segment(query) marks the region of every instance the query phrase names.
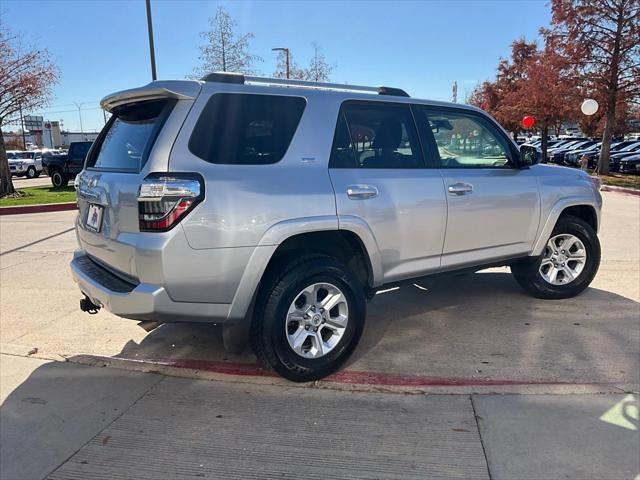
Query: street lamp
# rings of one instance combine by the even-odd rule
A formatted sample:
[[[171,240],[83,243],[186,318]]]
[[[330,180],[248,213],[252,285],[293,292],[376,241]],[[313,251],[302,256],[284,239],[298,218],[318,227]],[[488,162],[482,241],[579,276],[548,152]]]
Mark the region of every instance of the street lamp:
[[[290,52],[289,48],[281,47],[277,47],[279,48],[272,48],[272,51],[281,51],[285,52],[286,56],[286,78],[289,79],[290,77]]]

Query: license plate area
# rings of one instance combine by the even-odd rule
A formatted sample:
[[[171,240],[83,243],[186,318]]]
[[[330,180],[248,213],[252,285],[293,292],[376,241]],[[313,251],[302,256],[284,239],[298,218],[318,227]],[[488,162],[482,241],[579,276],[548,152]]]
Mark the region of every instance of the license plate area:
[[[101,228],[103,219],[104,207],[100,205],[94,204],[89,204],[85,224],[87,229],[95,232],[99,232]]]

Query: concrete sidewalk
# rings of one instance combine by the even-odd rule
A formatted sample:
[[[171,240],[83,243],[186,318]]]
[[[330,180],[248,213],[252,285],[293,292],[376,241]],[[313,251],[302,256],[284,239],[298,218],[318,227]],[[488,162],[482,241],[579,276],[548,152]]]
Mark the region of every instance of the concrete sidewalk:
[[[0,410],[0,478],[8,480],[47,478],[55,479],[132,478],[156,479],[179,478],[393,478],[596,479],[634,479],[640,472],[638,418],[638,398],[628,395],[408,395],[329,391],[324,389],[243,384],[168,377],[2,355],[2,406]]]

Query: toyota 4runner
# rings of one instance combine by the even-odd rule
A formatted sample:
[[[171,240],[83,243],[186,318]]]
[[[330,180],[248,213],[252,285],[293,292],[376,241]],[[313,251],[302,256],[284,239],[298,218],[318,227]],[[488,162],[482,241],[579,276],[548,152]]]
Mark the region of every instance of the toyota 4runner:
[[[77,181],[79,213],[76,226],[79,245],[70,267],[84,297],[81,309],[93,312],[103,307],[121,317],[162,322],[201,322],[221,324],[226,349],[241,350],[247,338],[263,365],[294,381],[316,380],[338,369],[354,350],[364,328],[366,303],[379,288],[412,279],[448,272],[473,271],[492,266],[510,266],[516,281],[531,295],[549,300],[576,296],[592,282],[601,260],[597,232],[600,221],[601,195],[589,176],[580,170],[536,164],[536,149],[526,145],[519,151],[506,132],[483,111],[469,106],[413,99],[400,89],[316,83],[215,73],[199,81],[160,81],[105,97],[100,105],[113,114],[90,151]]]

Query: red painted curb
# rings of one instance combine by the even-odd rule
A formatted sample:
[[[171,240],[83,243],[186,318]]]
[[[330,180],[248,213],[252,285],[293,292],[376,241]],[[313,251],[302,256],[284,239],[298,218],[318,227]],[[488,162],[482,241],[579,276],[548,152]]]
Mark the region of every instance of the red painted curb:
[[[603,185],[600,190],[603,191],[608,191],[612,192],[623,193],[635,196],[640,196],[640,190],[636,189],[621,187]]]
[[[415,387],[438,386],[458,386],[462,387],[477,386],[511,386],[534,385],[577,385],[573,382],[542,380],[519,380],[471,378],[448,378],[375,372],[353,371],[345,370],[324,378],[321,382],[332,383],[377,386]],[[157,359],[149,358],[141,359],[122,357],[98,357],[105,360],[115,360],[154,366],[162,366],[203,371],[228,375],[267,377],[277,377],[274,373],[264,370],[255,364],[187,359]]]
[[[40,204],[32,205],[13,206],[5,207],[0,207],[0,216],[5,215],[25,214],[51,212],[74,210],[78,208],[76,202],[68,202],[66,203]]]

